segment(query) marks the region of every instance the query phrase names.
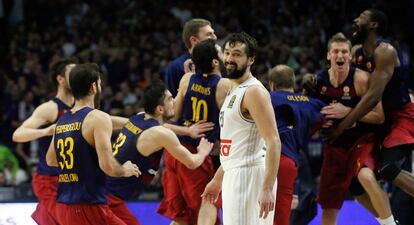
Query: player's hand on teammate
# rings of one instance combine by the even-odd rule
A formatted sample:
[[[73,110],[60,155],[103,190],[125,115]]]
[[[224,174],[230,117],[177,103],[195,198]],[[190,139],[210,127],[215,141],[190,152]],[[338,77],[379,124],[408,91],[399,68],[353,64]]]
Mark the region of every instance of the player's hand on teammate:
[[[212,179],[206,186],[204,191],[201,196],[204,202],[207,202],[211,204],[214,204],[217,200],[221,190],[221,183],[217,181],[214,179]]]
[[[344,104],[338,103],[334,103],[332,104],[331,104],[322,108],[321,113],[325,115],[326,118],[331,119],[341,119],[348,115],[352,108],[342,105]]]
[[[123,177],[127,177],[134,176],[139,177],[141,174],[141,172],[136,164],[134,164],[130,161],[128,160],[121,166],[124,168],[124,172]]]
[[[206,139],[205,138],[201,138],[200,142],[197,148],[198,152],[203,154],[204,155],[209,155],[209,154],[211,151],[214,145],[214,143],[210,142]]]
[[[187,59],[184,63],[184,72],[187,73],[195,73],[196,71],[195,65],[191,59]]]
[[[56,124],[53,124],[49,126],[43,129],[43,130],[45,134],[44,136],[53,136],[53,135],[55,131]]]
[[[275,207],[275,199],[273,195],[273,193],[271,189],[264,189],[266,190],[262,190],[259,195],[259,200],[258,202],[260,206],[260,210],[259,217],[260,218],[266,219],[270,211],[273,211]]]
[[[192,125],[188,128],[189,130],[189,136],[192,138],[197,139],[205,136],[205,134],[203,133],[210,131],[214,129],[214,123],[210,122],[207,122],[203,120],[201,120],[196,123]]]

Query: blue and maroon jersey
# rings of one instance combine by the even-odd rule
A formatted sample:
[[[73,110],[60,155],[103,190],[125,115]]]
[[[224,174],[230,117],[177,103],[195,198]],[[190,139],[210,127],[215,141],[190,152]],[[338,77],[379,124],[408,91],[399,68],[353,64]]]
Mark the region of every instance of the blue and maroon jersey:
[[[319,100],[297,93],[292,93],[284,91],[274,91],[270,93],[272,104],[277,121],[277,125],[282,146],[282,153],[294,160],[297,165],[299,164],[299,156],[298,151],[303,148],[311,134],[319,128],[324,120],[324,116],[320,112],[321,108],[325,106],[326,104]]]
[[[408,87],[409,79],[408,68],[409,66],[407,61],[403,60],[402,55],[398,51],[398,57],[400,62],[400,66],[395,68],[391,79],[386,86],[382,96],[382,103],[384,110],[386,114],[392,111],[397,110],[404,106],[406,104],[410,102]],[[355,53],[355,66],[361,69],[371,73],[376,69],[375,60],[374,55],[370,56],[366,56],[362,48],[358,48]],[[385,41],[383,40],[378,40],[375,46],[378,46]]]
[[[87,142],[82,135],[82,127],[85,117],[94,109],[85,107],[75,112],[70,111],[66,113],[57,121],[54,139],[54,143],[58,164],[60,170],[58,182],[58,190],[57,201],[66,204],[79,204],[83,203],[94,204],[102,204],[106,203],[105,179],[105,174],[100,168],[96,149]]]
[[[356,67],[351,66],[348,74],[346,78],[339,86],[335,88],[330,82],[328,71],[327,69],[322,71],[317,74],[317,90],[319,93],[319,99],[327,104],[336,103],[340,103],[348,107],[354,108],[359,102],[361,98],[357,96],[354,84],[354,78]],[[356,126],[350,129],[346,129],[343,133],[333,144],[335,146],[340,146],[346,148],[351,148],[355,141],[362,135],[372,132],[375,126],[362,122],[358,122]],[[334,123],[338,123],[340,120],[334,120]]]
[[[160,125],[158,121],[152,118],[145,118],[145,113],[142,113],[131,116],[127,124],[122,128],[120,133],[113,144],[113,149],[115,157],[120,164],[124,164],[128,160],[137,165],[142,173],[138,178],[134,176],[126,178],[120,177],[107,177],[107,190],[112,194],[125,200],[139,195],[143,190],[145,186],[149,185],[159,168],[160,161],[163,151],[157,151],[148,156],[142,155],[137,148],[137,142],[142,132],[150,128]]]
[[[212,122],[216,125],[214,129],[206,134],[205,138],[214,143],[219,137],[220,132],[218,123],[219,115],[219,110],[216,100],[216,89],[221,76],[214,74],[196,73],[190,77],[188,88],[184,97],[183,108],[181,117],[177,124],[183,126],[189,126],[201,120]],[[181,142],[195,146],[199,145],[199,140],[193,139],[191,137],[181,136],[180,139]]]
[[[335,87],[331,84],[329,76],[328,69],[323,70],[317,73],[317,90],[319,93],[319,99],[321,100],[326,104],[336,103],[340,103],[348,107],[355,107],[360,100],[360,98],[356,93],[354,85],[354,81],[355,67],[351,66],[348,74],[346,78],[342,83]]]
[[[53,167],[49,167],[46,162],[46,154],[48,150],[52,137],[50,136],[44,136],[46,137],[39,138],[38,141],[39,146],[38,151],[39,162],[37,168],[37,172],[38,174],[51,175],[56,175],[56,177],[59,173],[59,171],[57,168]],[[71,106],[66,105],[63,101],[56,97],[55,97],[50,100],[56,103],[58,108],[58,114],[56,120],[51,123],[43,125],[39,128],[45,128],[55,123],[65,112],[70,110]]]
[[[188,52],[184,53],[184,54],[177,58],[169,64],[165,70],[165,78],[164,76],[165,83],[168,89],[171,93],[174,98],[177,94],[178,90],[180,81],[183,75],[185,74],[184,69],[184,62],[192,57],[191,56]]]

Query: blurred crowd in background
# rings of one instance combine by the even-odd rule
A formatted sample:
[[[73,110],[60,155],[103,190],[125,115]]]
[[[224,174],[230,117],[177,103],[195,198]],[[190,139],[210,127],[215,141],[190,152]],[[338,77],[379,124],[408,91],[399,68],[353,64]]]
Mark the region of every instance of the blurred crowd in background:
[[[218,43],[223,43],[228,33],[245,31],[257,39],[260,46],[253,72],[265,84],[268,71],[277,64],[286,64],[295,69],[299,84],[302,76],[308,73],[313,73],[326,66],[326,41],[335,33],[341,31],[350,36],[352,21],[363,9],[376,7],[386,12],[390,19],[389,37],[394,45],[403,55],[403,60],[411,61],[410,57],[413,53],[414,31],[410,22],[414,20],[414,3],[410,1],[384,1],[330,0],[320,1],[292,0],[208,1],[204,2],[153,0],[104,0],[100,1],[62,0],[51,1],[45,0],[0,0],[0,175],[0,186],[11,186],[30,182],[30,175],[37,162],[37,141],[26,144],[17,144],[12,142],[12,132],[32,113],[36,106],[46,101],[55,94],[49,79],[49,67],[61,58],[76,57],[81,62],[96,62],[104,73],[101,109],[113,115],[129,116],[140,110],[139,104],[143,88],[155,80],[164,78],[164,70],[168,63],[186,51],[181,37],[182,25],[189,19],[198,17],[210,20],[218,38]],[[310,143],[308,154],[319,162],[321,144],[316,136],[314,141]],[[319,170],[317,164],[312,171],[316,177]],[[413,70],[413,62],[410,66],[411,75]]]

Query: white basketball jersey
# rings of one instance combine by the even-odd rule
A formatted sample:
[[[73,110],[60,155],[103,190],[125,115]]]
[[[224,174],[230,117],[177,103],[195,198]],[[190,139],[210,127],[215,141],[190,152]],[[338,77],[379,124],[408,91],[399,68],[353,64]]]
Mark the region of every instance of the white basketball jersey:
[[[257,127],[254,121],[244,118],[241,109],[241,104],[247,88],[254,85],[258,85],[264,88],[261,82],[254,77],[252,77],[240,84],[230,92],[228,94],[221,109],[219,118],[220,126],[220,136],[221,140],[220,155],[220,159],[222,166],[225,171],[232,168],[264,164],[265,160],[264,141],[260,135]],[[261,99],[257,99],[259,102]]]

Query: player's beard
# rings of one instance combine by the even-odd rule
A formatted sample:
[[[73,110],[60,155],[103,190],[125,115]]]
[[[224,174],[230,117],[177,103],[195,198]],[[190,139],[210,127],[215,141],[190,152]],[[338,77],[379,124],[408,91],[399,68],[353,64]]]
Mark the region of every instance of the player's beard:
[[[227,70],[227,78],[232,79],[238,79],[243,76],[247,69],[247,64],[245,65],[240,69],[237,68],[237,64],[235,69],[232,71]]]
[[[363,44],[363,43],[366,39],[368,36],[368,30],[364,27],[356,27],[354,29],[351,41],[353,45],[359,44]]]
[[[94,108],[96,109],[100,109],[101,97],[100,99],[101,95],[101,90],[98,89],[100,88],[98,88],[96,93],[94,97]]]

